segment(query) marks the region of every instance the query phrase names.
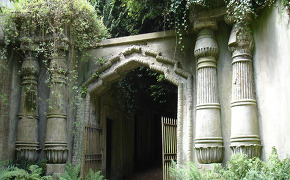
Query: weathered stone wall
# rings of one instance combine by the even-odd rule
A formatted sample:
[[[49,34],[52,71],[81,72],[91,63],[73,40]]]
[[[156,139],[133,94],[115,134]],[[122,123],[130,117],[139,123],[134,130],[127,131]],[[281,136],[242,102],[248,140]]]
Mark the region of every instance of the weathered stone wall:
[[[290,128],[290,115],[289,111],[290,99],[290,61],[290,35],[289,14],[282,11],[279,1],[275,6],[262,12],[252,26],[255,44],[253,54],[253,72],[257,103],[259,131],[262,147],[262,158],[265,159],[273,146],[277,148],[278,153],[281,158],[286,158],[290,153]],[[197,162],[194,147],[196,124],[197,82],[197,61],[193,54],[196,42],[197,32],[189,33],[183,37],[185,48],[182,52],[176,44],[176,38],[173,32],[161,32],[106,40],[101,42],[98,46],[88,51],[87,61],[78,61],[78,84],[81,85],[88,81],[100,66],[98,59],[108,60],[125,52],[129,48],[136,47],[141,49],[139,54],[127,55],[140,61],[140,56],[144,56],[144,61],[148,60],[147,66],[151,66],[158,54],[165,57],[174,63],[168,64],[158,62],[158,69],[170,67],[182,70],[192,75],[179,78],[182,85],[178,87],[179,98],[185,101],[179,101],[178,109],[181,113],[177,115],[183,122],[181,129],[182,138],[180,143],[181,147],[180,161],[192,160]],[[0,102],[0,160],[6,160],[14,157],[17,124],[20,105],[21,79],[18,74],[23,59],[12,53],[8,60],[8,72],[0,70],[1,76],[0,89],[7,94],[8,102],[7,106]],[[232,53],[227,49],[232,26],[220,21],[215,32],[216,41],[219,49],[219,55],[216,59],[217,65],[216,73],[218,90],[218,99],[220,106],[220,114],[224,153],[224,163],[228,160],[231,154],[230,144],[232,115],[232,90],[233,76]],[[86,109],[86,105],[91,105],[95,103],[87,97],[80,100],[81,106],[75,109],[73,101],[74,95],[70,93],[73,85],[69,83],[65,98],[67,104],[65,108],[67,112],[67,128],[68,162],[74,157],[74,162],[79,163],[82,151],[82,130],[73,131],[75,120],[81,128],[85,118],[92,118],[96,116],[89,116],[91,109]],[[49,91],[47,81],[47,70],[40,60],[40,69],[38,81],[39,109],[39,147],[43,149],[46,136],[47,115]],[[69,57],[68,67],[75,67],[76,60],[71,53]],[[131,70],[134,63],[127,66],[120,66],[121,75],[125,75],[126,69]],[[144,55],[147,49],[158,53],[155,55]],[[103,87],[93,84],[98,87],[96,92]],[[123,53],[120,59],[126,59]],[[40,158],[44,157],[43,150]]]
[[[270,154],[272,146],[276,147],[280,158],[285,158],[290,155],[290,142],[289,140],[290,136],[289,132],[290,124],[290,113],[289,109],[290,101],[290,87],[289,83],[290,79],[290,25],[289,12],[282,9],[278,1],[276,6],[264,11],[258,19],[257,24],[254,25],[253,29],[255,42],[254,61],[254,76],[257,94],[258,112],[260,127],[260,131],[263,148],[262,149],[262,156],[264,159]]]

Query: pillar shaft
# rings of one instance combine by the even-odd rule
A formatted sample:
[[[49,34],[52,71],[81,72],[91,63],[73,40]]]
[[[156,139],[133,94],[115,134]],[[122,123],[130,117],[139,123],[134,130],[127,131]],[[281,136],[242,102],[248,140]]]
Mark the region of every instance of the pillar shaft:
[[[232,85],[232,101],[231,108],[232,114],[231,121],[231,148],[234,153],[242,153],[247,154],[249,158],[255,157],[259,157],[261,148],[259,133],[257,113],[257,105],[256,101],[253,74],[252,53],[254,45],[253,38],[249,31],[246,30],[250,27],[235,24],[232,30],[231,35],[229,41],[229,48],[232,53],[232,64],[233,68]]]
[[[218,97],[217,74],[216,61],[219,51],[216,40],[215,39],[213,30],[209,29],[202,29],[198,34],[197,40],[194,53],[197,59],[197,95],[196,118],[196,128],[195,147],[198,161],[203,164],[212,163],[217,163],[222,162],[223,158],[223,141],[221,129],[220,108]]]
[[[67,104],[65,95],[66,93],[66,79],[67,77],[66,52],[63,50],[54,55],[50,65],[50,73],[51,71],[50,84],[49,105],[47,115],[47,127],[46,132],[45,151],[46,157],[49,164],[58,164],[65,163],[67,159],[68,154],[67,143],[67,138],[66,119],[67,115],[66,112]]]
[[[21,83],[22,87],[21,92],[21,96],[19,116],[18,124],[17,128],[16,149],[17,158],[20,159],[32,160],[36,160],[38,156],[37,151],[39,150],[38,133],[38,84],[39,64],[33,52],[26,49],[24,60],[22,64],[21,71],[21,79],[22,77]]]

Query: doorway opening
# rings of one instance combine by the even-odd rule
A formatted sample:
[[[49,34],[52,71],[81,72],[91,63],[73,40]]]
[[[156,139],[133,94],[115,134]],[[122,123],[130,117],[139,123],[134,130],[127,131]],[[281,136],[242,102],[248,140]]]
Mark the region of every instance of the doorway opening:
[[[177,118],[177,87],[166,81],[163,75],[151,71],[147,68],[142,66],[126,74],[124,78],[112,84],[110,90],[100,97],[101,107],[106,107],[106,112],[102,111],[105,125],[105,162],[105,175],[107,179],[117,180],[122,179],[162,179],[162,136],[161,117],[164,116],[172,118]]]

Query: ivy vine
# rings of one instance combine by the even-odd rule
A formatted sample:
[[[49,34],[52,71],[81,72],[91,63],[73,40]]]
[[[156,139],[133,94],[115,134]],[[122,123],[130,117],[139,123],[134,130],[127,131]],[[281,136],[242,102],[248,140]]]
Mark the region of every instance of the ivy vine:
[[[76,61],[80,58],[76,57],[83,53],[82,57],[85,57],[84,50],[95,45],[102,39],[109,37],[109,33],[94,8],[87,0],[13,0],[11,6],[7,7],[1,7],[2,14],[1,18],[1,22],[4,34],[4,43],[5,47],[1,50],[1,59],[0,65],[2,70],[8,62],[8,52],[12,49],[20,55],[25,56],[25,54],[33,52],[34,56],[39,57],[43,62],[47,68],[47,78],[45,82],[49,84],[52,71],[56,71],[62,74],[67,74],[69,85],[70,94],[76,94],[80,91],[77,83],[78,75],[77,66],[78,62],[72,63],[66,73],[67,70],[60,67],[54,67],[55,69],[50,69],[49,64],[54,57],[62,56],[64,50],[70,51],[73,55],[69,57]],[[1,92],[0,100],[6,102],[7,102],[7,95]],[[24,93],[32,93],[30,87],[26,88]],[[62,92],[51,92],[61,96]],[[76,102],[76,96],[73,101]],[[52,108],[50,105],[48,109]]]

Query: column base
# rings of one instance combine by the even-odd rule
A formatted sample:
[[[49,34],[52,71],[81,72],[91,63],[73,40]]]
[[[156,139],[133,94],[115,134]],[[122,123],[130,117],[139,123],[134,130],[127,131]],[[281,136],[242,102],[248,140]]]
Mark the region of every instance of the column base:
[[[214,146],[210,147],[195,147],[197,158],[199,163],[203,164],[220,163],[223,161],[223,153],[224,147],[222,146]]]
[[[63,175],[65,171],[66,164],[47,164],[46,167],[46,175],[50,175],[54,177],[52,178],[55,180],[59,179],[57,178],[59,175]]]
[[[262,146],[258,144],[248,144],[246,145],[231,145],[230,147],[232,151],[233,154],[238,154],[236,153],[245,154],[249,157],[247,158],[250,158],[256,157],[260,158],[261,152],[261,148]]]
[[[39,149],[39,143],[37,142],[32,142],[16,141],[16,145],[15,143],[16,149],[15,147],[16,155],[17,159],[24,159],[30,161],[36,161],[38,159],[39,151],[42,149]]]

